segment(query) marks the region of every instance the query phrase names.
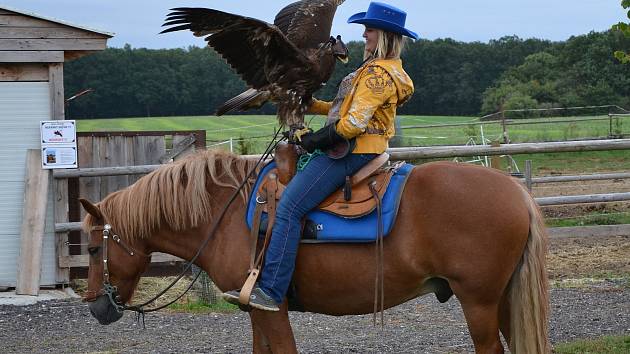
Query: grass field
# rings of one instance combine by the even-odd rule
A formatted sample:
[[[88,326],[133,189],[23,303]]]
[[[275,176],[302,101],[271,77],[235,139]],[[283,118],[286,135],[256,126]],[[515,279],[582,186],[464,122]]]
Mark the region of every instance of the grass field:
[[[630,352],[630,336],[606,336],[601,338],[592,340],[581,340],[573,342],[555,345],[554,352],[560,354],[596,354],[594,353],[603,354],[625,354]]]
[[[95,131],[156,131],[206,130],[207,146],[222,145],[228,146],[228,142],[231,138],[234,152],[261,153],[269,141],[278,125],[275,116],[245,115],[234,115],[221,117],[212,116],[133,118],[78,120],[78,131],[84,132]],[[630,116],[613,120],[612,129],[609,120],[585,120],[595,117],[579,117],[577,122],[566,122],[570,117],[527,120],[529,122],[541,122],[536,124],[507,126],[511,142],[559,141],[606,137],[609,133],[630,135]],[[606,151],[598,152],[558,153],[519,155],[512,156],[521,170],[525,160],[532,160],[535,175],[547,174],[561,171],[565,173],[581,173],[618,170],[630,170],[630,153],[626,151]],[[481,144],[483,135],[483,141],[497,141],[502,139],[502,129],[499,123],[473,125],[426,128],[402,129],[401,146],[462,145],[468,143]],[[479,122],[479,118],[455,116],[400,116],[400,126],[404,127],[424,125],[467,123]],[[306,120],[313,129],[321,127],[325,121],[323,116],[307,116]]]

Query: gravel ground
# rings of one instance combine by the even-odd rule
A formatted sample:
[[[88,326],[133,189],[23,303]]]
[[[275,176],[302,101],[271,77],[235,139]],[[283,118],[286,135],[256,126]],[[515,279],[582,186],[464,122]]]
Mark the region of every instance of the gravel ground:
[[[101,326],[90,315],[86,305],[77,300],[55,300],[24,307],[12,306],[0,306],[0,350],[4,353],[107,353],[243,353],[251,351],[251,337],[248,317],[245,313],[217,314],[194,314],[161,312],[147,315],[144,330],[133,314],[127,314],[118,322],[109,326]],[[305,353],[364,353],[369,352],[402,353],[448,353],[471,352],[473,348],[459,303],[454,298],[445,304],[439,304],[433,296],[425,296],[385,312],[385,329],[371,327],[372,316],[357,316],[335,317],[306,313],[292,313],[291,317],[299,351]],[[579,288],[554,288],[551,293],[551,319],[550,332],[552,344],[607,335],[621,334],[630,335],[630,288],[625,284],[609,280]]]

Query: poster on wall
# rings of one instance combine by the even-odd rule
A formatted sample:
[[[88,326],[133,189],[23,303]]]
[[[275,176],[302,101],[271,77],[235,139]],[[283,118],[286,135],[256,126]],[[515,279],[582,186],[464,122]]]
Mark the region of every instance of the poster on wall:
[[[47,169],[74,168],[78,168],[77,155],[76,130],[76,122],[73,120],[57,120],[53,121],[40,121],[42,161],[42,168]]]
[[[51,169],[58,168],[77,168],[77,151],[76,147],[52,146],[42,147],[42,154],[43,158],[42,163],[43,168]]]

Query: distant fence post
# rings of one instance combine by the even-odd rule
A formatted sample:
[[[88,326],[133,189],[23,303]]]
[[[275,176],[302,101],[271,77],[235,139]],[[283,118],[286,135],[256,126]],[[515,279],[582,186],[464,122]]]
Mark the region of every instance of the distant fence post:
[[[402,130],[400,117],[395,117],[395,132],[394,136],[390,139],[390,141],[389,145],[392,147],[399,147],[403,146],[403,134]]]
[[[502,160],[500,156],[498,155],[493,155],[491,158],[491,167],[500,170],[502,170]],[[492,141],[491,143],[491,147],[500,147],[500,143],[497,141]]]
[[[525,181],[527,189],[531,192],[532,190],[532,169],[531,160],[526,160],[525,163],[525,174],[524,172]]]

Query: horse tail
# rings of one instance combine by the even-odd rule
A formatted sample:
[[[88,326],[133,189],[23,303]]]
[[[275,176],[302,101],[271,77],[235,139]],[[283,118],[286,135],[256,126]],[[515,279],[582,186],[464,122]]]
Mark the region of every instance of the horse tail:
[[[548,337],[548,313],[549,309],[548,282],[546,271],[546,257],[548,236],[542,215],[538,206],[528,191],[521,185],[526,200],[530,221],[528,239],[522,257],[513,275],[507,290],[510,307],[510,341],[509,345],[511,353],[547,353],[551,352]]]

